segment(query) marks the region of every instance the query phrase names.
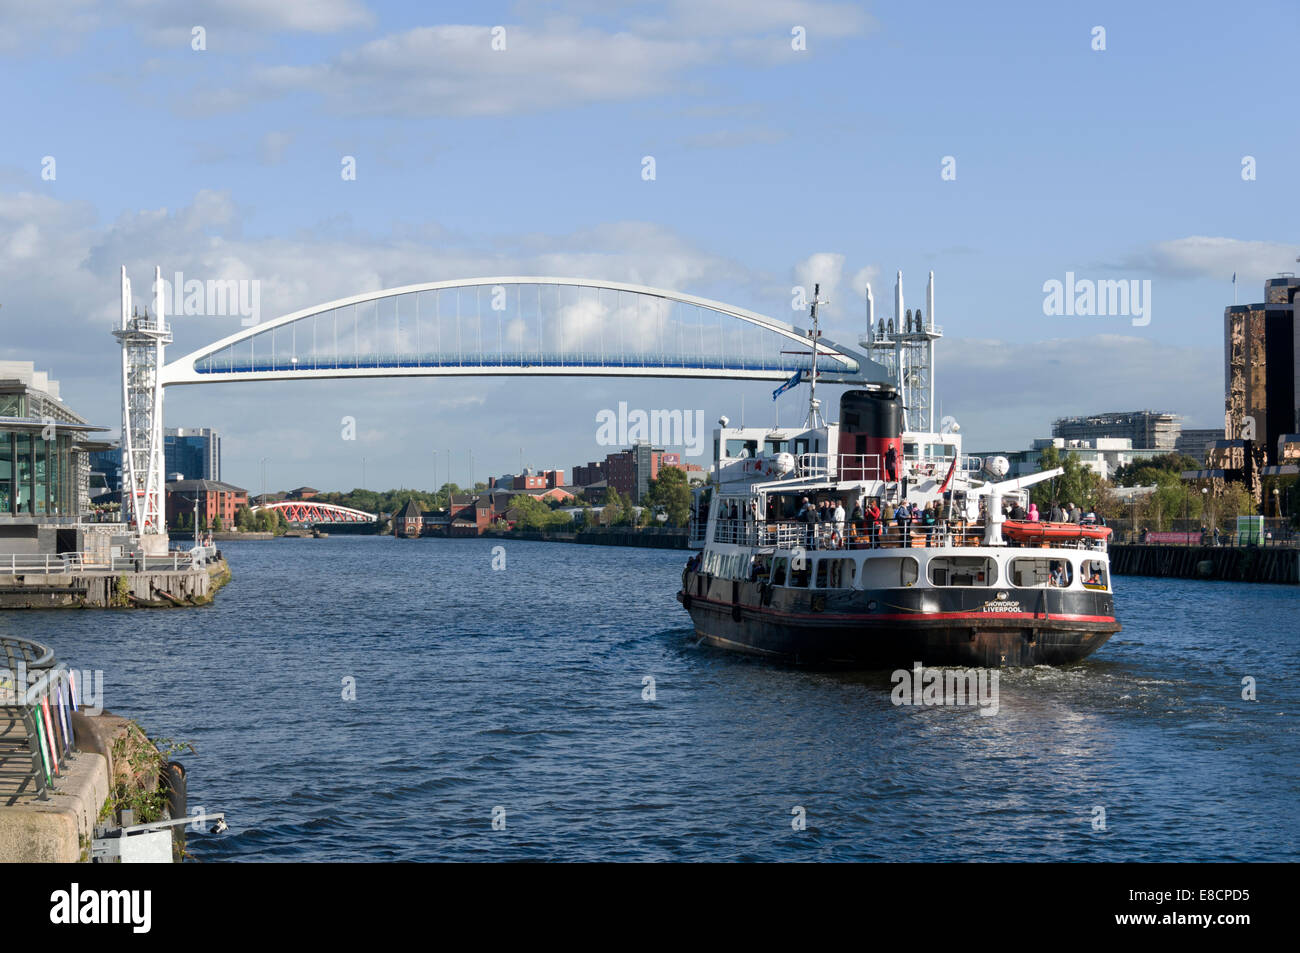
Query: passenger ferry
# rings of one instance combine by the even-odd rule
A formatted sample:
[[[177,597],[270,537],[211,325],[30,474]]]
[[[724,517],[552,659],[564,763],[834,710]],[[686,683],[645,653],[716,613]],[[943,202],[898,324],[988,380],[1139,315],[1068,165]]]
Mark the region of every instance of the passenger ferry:
[[[1070,663],[1090,655],[1117,631],[1107,549],[1110,530],[1103,526],[1010,520],[1006,509],[1029,506],[1027,487],[1062,474],[1060,468],[1006,481],[1006,459],[977,460],[963,455],[959,427],[942,425],[939,432],[906,432],[899,382],[843,392],[837,422],[824,422],[817,411],[815,347],[809,419],[802,428],[720,427],[714,431],[714,468],[709,487],[697,494],[692,533],[699,550],[683,572],[679,598],[703,642],[797,664],[891,669],[915,664],[996,667]],[[932,526],[895,518],[900,504],[938,514]],[[807,510],[825,501],[843,508],[842,518],[808,520]],[[854,517],[855,505],[865,512],[871,500],[879,501],[884,523]]]

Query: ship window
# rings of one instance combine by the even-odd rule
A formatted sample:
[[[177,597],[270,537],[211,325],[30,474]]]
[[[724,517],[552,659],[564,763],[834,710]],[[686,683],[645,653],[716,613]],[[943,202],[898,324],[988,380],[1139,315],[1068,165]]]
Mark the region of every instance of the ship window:
[[[786,577],[788,562],[787,557],[779,557],[773,560],[771,579],[771,584],[775,586],[784,586],[786,583]]]
[[[1084,587],[1089,589],[1106,590],[1108,586],[1108,569],[1104,560],[1084,560],[1081,567],[1081,577]]]
[[[997,568],[995,560],[985,557],[954,556],[952,557],[938,557],[929,561],[928,572],[930,581],[933,586],[993,586],[997,580]]]
[[[1022,588],[1045,588],[1069,586],[1073,580],[1073,571],[1069,560],[1057,558],[1021,557],[1012,560],[1009,568],[1011,585]]]
[[[754,440],[731,439],[726,442],[727,453],[727,457],[734,459],[741,458],[751,458],[757,455],[758,442]]]
[[[855,576],[855,561],[850,558],[823,558],[818,561],[816,587],[820,589],[852,589]]]
[[[903,587],[914,585],[919,577],[919,564],[916,558],[910,556],[902,557],[873,557],[864,558],[860,576],[860,588],[869,589]]]
[[[782,439],[773,439],[769,438],[766,442],[767,452],[770,455],[774,455],[788,451],[790,441]]]
[[[811,567],[810,562],[805,556],[792,561],[789,577],[789,586],[800,588],[807,587],[811,576]]]

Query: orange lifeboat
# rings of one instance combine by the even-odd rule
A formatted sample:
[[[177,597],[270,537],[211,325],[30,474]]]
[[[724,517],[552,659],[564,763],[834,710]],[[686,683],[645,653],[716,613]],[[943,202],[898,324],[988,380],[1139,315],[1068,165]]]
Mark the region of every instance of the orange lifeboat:
[[[1112,533],[1111,527],[1094,525],[1066,523],[1017,521],[1006,520],[1001,527],[1004,536],[1017,541],[1059,541],[1085,539],[1108,539]]]

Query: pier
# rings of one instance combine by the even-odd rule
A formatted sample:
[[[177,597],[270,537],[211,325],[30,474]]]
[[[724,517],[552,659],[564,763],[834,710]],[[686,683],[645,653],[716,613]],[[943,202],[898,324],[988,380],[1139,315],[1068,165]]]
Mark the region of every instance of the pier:
[[[1110,546],[1110,566],[1113,574],[1300,585],[1300,547],[1292,545],[1264,546],[1229,546],[1121,543]]]

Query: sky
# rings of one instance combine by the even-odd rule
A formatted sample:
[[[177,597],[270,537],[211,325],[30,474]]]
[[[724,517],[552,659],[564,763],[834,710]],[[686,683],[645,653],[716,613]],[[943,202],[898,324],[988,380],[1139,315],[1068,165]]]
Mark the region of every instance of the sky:
[[[1146,408],[1182,414],[1187,428],[1223,422],[1222,317],[1226,304],[1260,301],[1266,277],[1297,269],[1296,182],[1300,140],[1291,38],[1300,24],[1297,4],[967,3],[845,3],[796,0],[674,0],[667,2],[382,3],[377,0],[0,1],[0,81],[6,91],[0,156],[0,356],[51,372],[71,408],[115,432],[119,426],[120,356],[112,336],[123,264],[143,299],[155,266],[201,279],[256,279],[265,319],[350,295],[424,281],[534,274],[625,281],[713,298],[803,326],[791,307],[793,285],[823,283],[825,335],[852,345],[865,328],[863,287],[870,280],[879,314],[891,313],[893,276],[901,268],[908,307],[922,303],[928,271],[936,272],[937,404],[961,423],[968,450],[1024,448],[1060,415]],[[223,478],[250,489],[427,487],[535,467],[566,470],[616,449],[597,445],[597,414],[613,407],[680,409],[753,425],[802,421],[806,386],[773,403],[769,383],[479,377],[215,384],[167,389],[166,425],[217,428],[223,435]],[[1150,282],[1149,318],[1046,313],[1046,283],[1076,279]],[[239,316],[176,316],[172,358],[240,330]],[[343,156],[355,159],[356,179],[341,176]],[[343,417],[356,419],[356,439],[344,439]],[[643,178],[643,157],[654,156],[655,178]]]

